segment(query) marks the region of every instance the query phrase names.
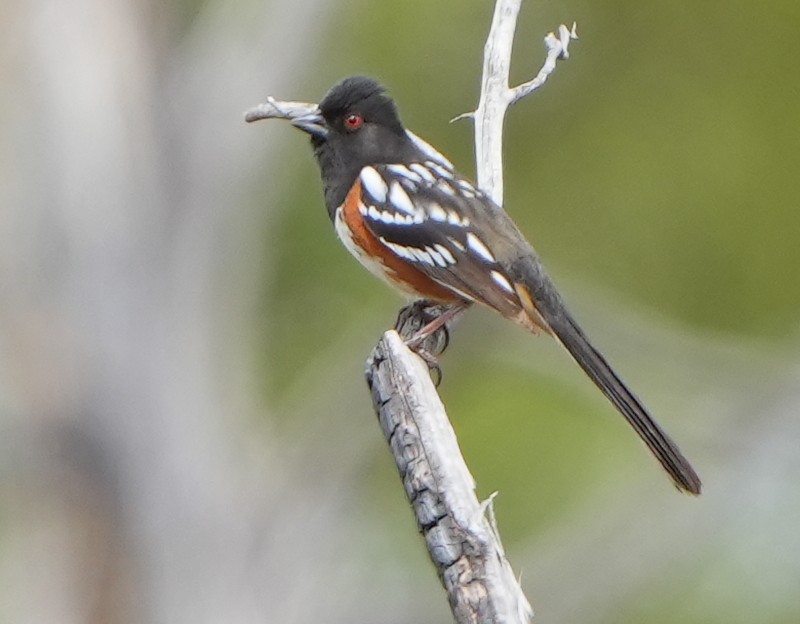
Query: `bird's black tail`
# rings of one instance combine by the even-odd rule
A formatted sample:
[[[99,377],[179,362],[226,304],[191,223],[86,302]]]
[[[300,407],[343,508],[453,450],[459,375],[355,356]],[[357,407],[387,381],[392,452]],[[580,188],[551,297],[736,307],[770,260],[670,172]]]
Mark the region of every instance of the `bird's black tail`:
[[[639,400],[627,387],[608,363],[600,352],[596,350],[567,310],[547,278],[546,287],[534,295],[536,310],[555,336],[603,393],[622,414],[651,451],[670,476],[678,489],[696,495],[701,493],[701,480],[676,445],[654,420]]]

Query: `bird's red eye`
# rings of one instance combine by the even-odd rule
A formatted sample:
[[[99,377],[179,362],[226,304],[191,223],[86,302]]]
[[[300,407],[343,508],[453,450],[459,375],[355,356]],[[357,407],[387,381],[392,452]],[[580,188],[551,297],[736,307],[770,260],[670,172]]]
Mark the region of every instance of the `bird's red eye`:
[[[345,117],[344,123],[345,127],[349,130],[355,130],[359,128],[365,122],[362,116],[354,113],[349,115]]]

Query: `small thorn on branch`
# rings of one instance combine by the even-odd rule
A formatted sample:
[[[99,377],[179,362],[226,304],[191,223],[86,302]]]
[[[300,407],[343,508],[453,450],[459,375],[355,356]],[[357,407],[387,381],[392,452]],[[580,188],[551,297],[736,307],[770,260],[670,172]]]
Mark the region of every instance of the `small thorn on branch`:
[[[470,119],[474,118],[475,112],[473,111],[469,111],[471,112],[467,112],[457,115],[458,116],[452,118],[449,123],[453,123],[464,119]]]

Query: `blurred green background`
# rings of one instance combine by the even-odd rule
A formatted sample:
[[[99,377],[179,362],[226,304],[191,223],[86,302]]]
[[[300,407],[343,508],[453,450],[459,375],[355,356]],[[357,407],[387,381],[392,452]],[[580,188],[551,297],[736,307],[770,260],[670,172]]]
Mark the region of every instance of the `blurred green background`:
[[[472,125],[447,120],[475,106],[493,2],[408,2],[176,3],[77,0],[72,6],[14,0],[0,10],[1,129],[0,302],[0,621],[29,622],[448,622],[450,613],[412,521],[363,382],[364,359],[383,331],[392,324],[402,300],[363,270],[337,241],[323,206],[316,167],[304,136],[279,121],[245,125],[240,113],[268,96],[317,102],[340,77],[360,73],[380,78],[397,100],[405,123],[473,175]],[[533,337],[486,311],[473,309],[453,332],[440,390],[483,498],[498,490],[495,506],[504,545],[541,622],[793,623],[800,621],[800,430],[797,166],[800,156],[799,3],[525,2],[518,25],[512,76],[515,83],[530,79],[544,60],[543,36],[559,24],[577,21],[579,38],[544,87],[509,111],[505,139],[505,207],[533,243],[586,331],[680,445],[704,479],[705,494],[697,500],[678,494],[615,412],[551,339]]]

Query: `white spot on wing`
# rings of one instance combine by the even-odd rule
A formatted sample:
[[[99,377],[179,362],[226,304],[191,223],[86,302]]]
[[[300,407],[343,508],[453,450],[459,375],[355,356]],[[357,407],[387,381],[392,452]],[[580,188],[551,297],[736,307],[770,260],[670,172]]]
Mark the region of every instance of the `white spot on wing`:
[[[450,251],[444,246],[440,244],[436,244],[434,247],[449,264],[455,264],[456,260]]]
[[[420,163],[411,163],[410,168],[418,174],[423,180],[429,184],[433,184],[436,178],[430,171],[430,170]]]
[[[381,219],[384,223],[389,224],[394,224],[395,222],[395,218],[394,213],[393,213],[386,211],[382,211],[381,214]]]
[[[422,183],[422,177],[417,173],[402,164],[391,164],[386,166],[386,169],[395,175],[417,183]]]
[[[425,164],[439,176],[446,179],[453,179],[452,166],[448,169],[435,162],[431,161],[427,161]]]
[[[418,260],[427,264],[434,267],[434,262],[430,255],[426,252],[422,250],[415,248],[409,248],[410,250]]]
[[[415,259],[414,255],[410,251],[409,249],[401,245],[387,241],[385,238],[381,237],[380,240],[392,251],[396,254],[400,256],[409,260],[414,261]]]
[[[370,205],[368,209],[368,216],[375,221],[377,221],[381,220],[381,214],[379,210],[374,206]]]
[[[446,211],[438,204],[434,203],[429,206],[429,214],[431,219],[435,221],[443,222],[447,221],[448,215]]]
[[[514,292],[513,288],[507,278],[501,273],[493,269],[490,274],[493,280],[502,288],[513,295]]]
[[[470,232],[467,235],[467,244],[477,254],[487,261],[493,263],[497,261],[491,252],[479,238],[474,233]]]
[[[408,214],[414,215],[416,211],[414,206],[410,198],[397,181],[394,181],[391,185],[389,196],[390,202],[399,210]]]
[[[458,240],[452,237],[448,237],[448,239],[453,246],[462,252],[466,250],[463,244]]]
[[[455,191],[451,185],[445,180],[439,180],[436,185],[436,188],[450,196],[455,196]]]
[[[479,193],[475,187],[467,180],[462,178],[458,178],[457,183],[458,189],[463,196],[467,198],[473,198],[477,197]]]
[[[371,196],[378,203],[385,203],[388,190],[385,182],[380,174],[372,167],[367,166],[361,170],[360,177],[363,186]]]
[[[435,250],[430,247],[426,247],[425,250],[431,257],[438,266],[442,267],[446,267],[447,263],[444,258],[439,252]]]
[[[472,184],[468,181],[462,178],[457,180],[458,187],[463,191],[468,191],[475,192],[476,190]]]

